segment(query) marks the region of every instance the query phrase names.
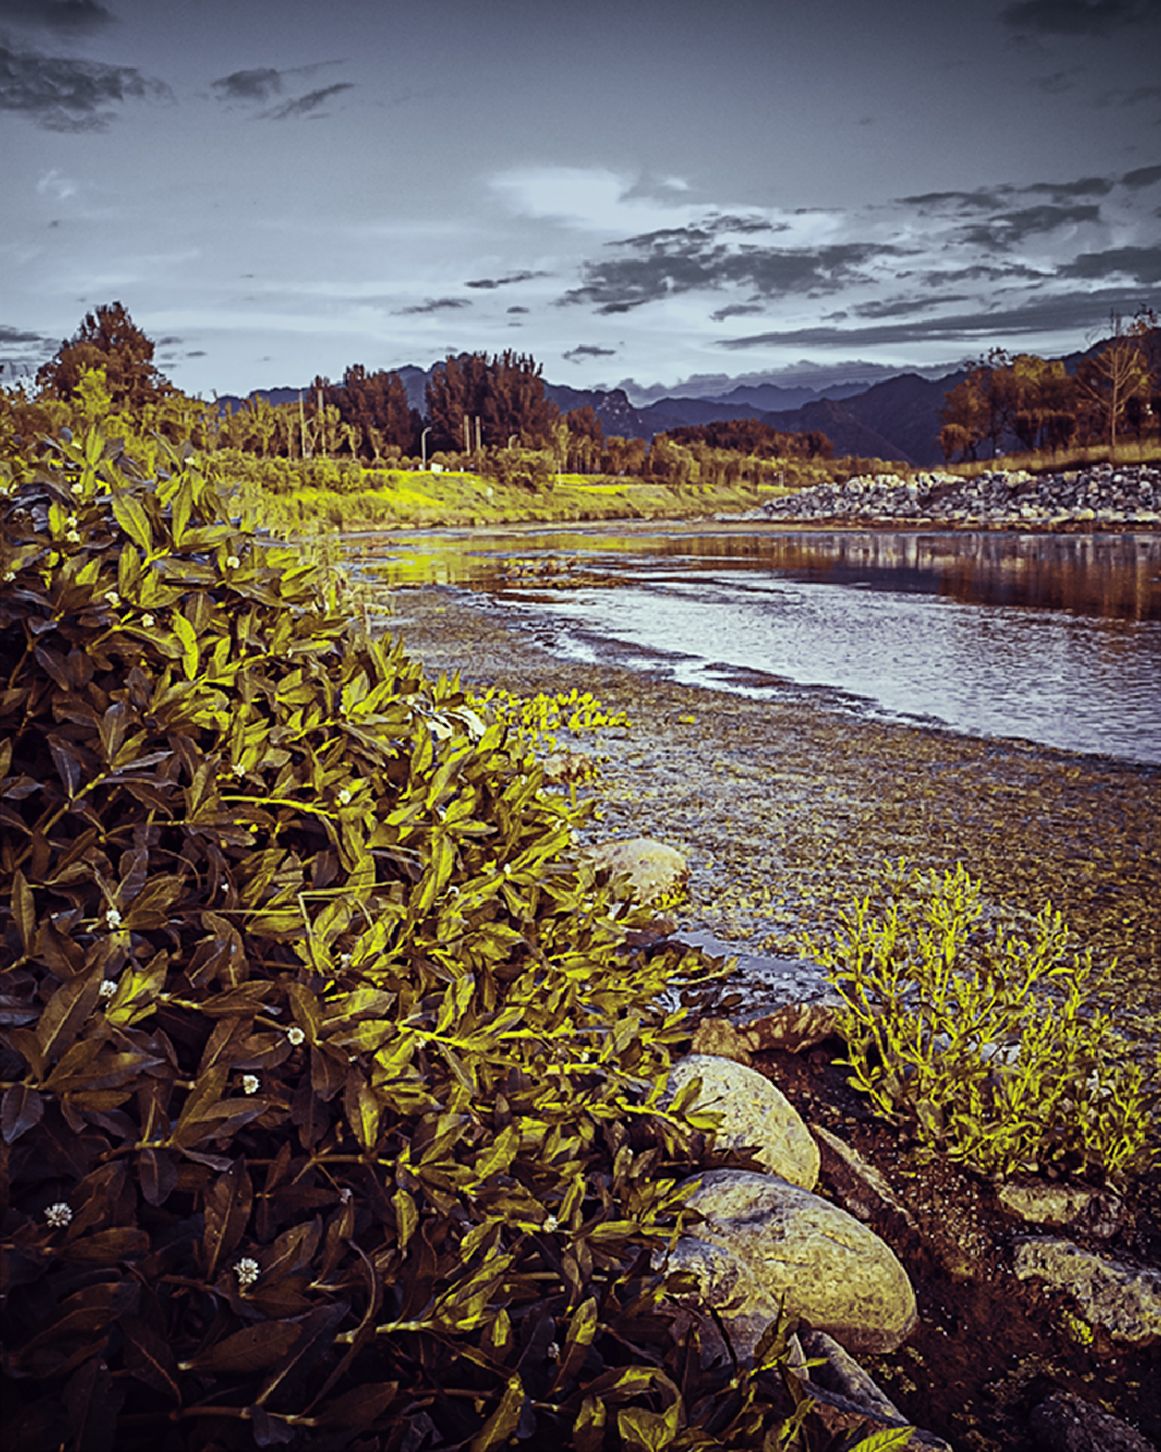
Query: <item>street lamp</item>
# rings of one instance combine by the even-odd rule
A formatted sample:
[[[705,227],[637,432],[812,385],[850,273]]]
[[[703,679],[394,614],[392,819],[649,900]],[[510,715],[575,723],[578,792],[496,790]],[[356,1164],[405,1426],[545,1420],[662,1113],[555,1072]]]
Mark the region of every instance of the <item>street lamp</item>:
[[[431,426],[427,426],[422,430],[421,437],[422,471],[426,471],[427,466],[426,447],[426,439],[429,432],[431,432]]]

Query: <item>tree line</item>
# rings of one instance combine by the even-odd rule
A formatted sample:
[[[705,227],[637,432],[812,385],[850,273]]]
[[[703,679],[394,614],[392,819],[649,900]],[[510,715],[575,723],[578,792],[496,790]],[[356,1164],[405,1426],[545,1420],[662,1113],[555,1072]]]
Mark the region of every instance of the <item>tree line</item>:
[[[941,417],[940,444],[946,462],[994,456],[1015,445],[1028,452],[1059,452],[1076,445],[1107,444],[1112,454],[1128,433],[1139,441],[1161,432],[1161,333],[1155,313],[1144,309],[1129,325],[1115,316],[1111,321],[1111,336],[1084,356],[1070,373],[1063,360],[1048,360],[1027,352],[1013,356],[1001,348],[991,349],[947,395]]]

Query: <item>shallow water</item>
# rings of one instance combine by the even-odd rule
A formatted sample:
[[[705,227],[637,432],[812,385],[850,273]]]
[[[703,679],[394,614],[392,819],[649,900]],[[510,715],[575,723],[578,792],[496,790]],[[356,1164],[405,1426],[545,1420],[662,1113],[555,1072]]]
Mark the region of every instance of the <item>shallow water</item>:
[[[359,541],[362,564],[390,584],[447,583],[485,590],[504,602],[553,653],[584,660],[610,659],[680,681],[771,697],[807,690],[840,709],[938,725],[984,737],[1022,738],[1053,747],[1161,764],[1161,534],[1071,535],[948,532],[784,531],[733,528],[522,530],[481,536],[449,533],[393,542]]]

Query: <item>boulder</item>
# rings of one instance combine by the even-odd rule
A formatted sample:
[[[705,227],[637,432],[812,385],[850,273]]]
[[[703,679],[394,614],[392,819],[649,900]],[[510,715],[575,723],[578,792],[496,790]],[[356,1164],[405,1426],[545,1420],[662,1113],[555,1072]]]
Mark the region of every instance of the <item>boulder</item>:
[[[950,1444],[932,1433],[912,1426],[865,1370],[834,1338],[822,1331],[808,1330],[801,1333],[800,1344],[805,1357],[820,1364],[810,1367],[809,1390],[815,1404],[812,1413],[831,1438],[857,1432],[863,1436],[911,1427],[912,1435],[907,1447],[932,1449],[936,1452],[952,1452]]]
[[[997,1197],[999,1204],[1013,1216],[1031,1224],[1055,1227],[1082,1225],[1085,1230],[1102,1238],[1112,1235],[1118,1227],[1122,1207],[1118,1197],[1085,1185],[1062,1181],[1051,1181],[1033,1177],[1008,1180],[998,1188]]]
[[[811,1128],[819,1149],[821,1170],[842,1206],[860,1220],[881,1223],[886,1220],[909,1232],[918,1233],[918,1227],[913,1216],[896,1195],[882,1173],[853,1147],[825,1128],[815,1125]]]
[[[813,1327],[831,1332],[854,1351],[885,1352],[896,1349],[908,1336],[917,1318],[915,1297],[907,1274],[889,1247],[862,1223],[831,1203],[774,1175],[726,1169],[704,1173],[689,1203],[703,1218],[694,1235],[680,1240],[670,1264],[695,1274],[703,1299],[717,1309],[738,1344],[738,1354],[752,1355],[758,1336],[782,1304],[787,1315],[806,1319]]]
[[[752,1147],[760,1164],[775,1175],[806,1190],[814,1189],[819,1173],[819,1149],[802,1119],[780,1090],[762,1074],[728,1058],[705,1054],[691,1054],[673,1064],[666,1093],[669,1099],[694,1078],[702,1080],[697,1106],[721,1115],[721,1122],[714,1136],[718,1148]]]
[[[1091,1405],[1073,1394],[1056,1390],[1035,1407],[1029,1418],[1029,1428],[1040,1452],[1154,1452],[1153,1444],[1128,1423]]]
[[[1055,1237],[1028,1237],[1016,1243],[1015,1270],[1020,1279],[1036,1278],[1074,1298],[1088,1322],[1105,1330],[1114,1340],[1141,1347],[1161,1340],[1161,1271],[1116,1261],[1085,1249],[1068,1240]]]
[[[587,850],[586,857],[596,873],[621,889],[623,898],[639,905],[648,905],[666,897],[682,893],[689,879],[689,865],[680,851],[659,841],[646,837],[637,837],[597,845]]]

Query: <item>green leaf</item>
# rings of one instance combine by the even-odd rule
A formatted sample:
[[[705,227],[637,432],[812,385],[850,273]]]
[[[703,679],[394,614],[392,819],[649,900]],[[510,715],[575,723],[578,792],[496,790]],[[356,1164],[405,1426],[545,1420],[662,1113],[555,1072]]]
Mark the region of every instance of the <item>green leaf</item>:
[[[876,1431],[856,1444],[849,1452],[894,1452],[910,1445],[915,1431],[911,1426],[903,1428],[887,1428]]]
[[[503,1445],[518,1427],[525,1402],[524,1390],[519,1374],[514,1374],[509,1380],[499,1404],[470,1445],[470,1452],[490,1452],[494,1448]]]
[[[199,656],[199,648],[197,632],[188,619],[180,611],[174,610],[171,621],[182,647],[182,668],[187,680],[194,680],[198,674]]]
[[[142,505],[129,493],[113,494],[112,503],[113,513],[124,531],[147,555],[152,553],[153,544],[152,533],[148,517]]]

